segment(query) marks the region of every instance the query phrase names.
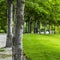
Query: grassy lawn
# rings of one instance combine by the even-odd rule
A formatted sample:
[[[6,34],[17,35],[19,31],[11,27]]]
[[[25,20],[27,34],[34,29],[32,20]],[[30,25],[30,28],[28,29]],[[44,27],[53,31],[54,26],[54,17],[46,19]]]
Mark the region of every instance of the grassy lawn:
[[[28,58],[30,60],[60,60],[60,35],[59,34],[53,35],[55,34],[51,35],[46,35],[32,34],[24,34],[23,42],[24,44],[24,52]]]

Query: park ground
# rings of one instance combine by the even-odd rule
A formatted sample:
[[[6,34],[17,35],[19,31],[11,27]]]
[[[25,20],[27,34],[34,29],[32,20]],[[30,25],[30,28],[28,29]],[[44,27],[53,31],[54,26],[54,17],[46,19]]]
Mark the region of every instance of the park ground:
[[[60,34],[52,34],[48,35],[50,34],[45,35],[35,34],[24,34],[23,37],[23,43],[24,53],[26,57],[27,60],[60,60]],[[7,49],[3,48],[0,48],[0,60],[12,60],[11,55],[11,48],[5,48]],[[6,34],[0,34],[0,47],[4,47],[6,43]]]

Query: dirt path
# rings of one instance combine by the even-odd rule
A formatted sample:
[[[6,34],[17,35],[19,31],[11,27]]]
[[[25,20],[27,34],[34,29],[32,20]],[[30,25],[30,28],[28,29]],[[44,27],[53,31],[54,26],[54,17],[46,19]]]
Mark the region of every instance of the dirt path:
[[[0,48],[3,47],[5,47],[6,43],[6,34],[0,34]]]
[[[3,48],[1,47],[5,47],[6,43],[6,34],[0,34],[0,60],[12,60],[12,48]]]

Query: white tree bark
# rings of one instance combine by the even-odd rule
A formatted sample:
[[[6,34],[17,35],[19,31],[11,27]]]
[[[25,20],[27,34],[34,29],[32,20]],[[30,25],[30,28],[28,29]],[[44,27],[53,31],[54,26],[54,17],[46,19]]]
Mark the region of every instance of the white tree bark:
[[[12,55],[12,60],[23,60],[23,44],[22,40],[23,30],[24,16],[24,5],[25,1],[23,0],[16,0],[16,8],[17,6],[16,11],[16,19],[15,28],[15,32],[13,38],[12,53],[13,57]]]
[[[12,2],[8,1],[7,2],[7,25],[8,23],[7,32],[7,36],[6,47],[11,47],[12,45],[12,14],[13,6]]]
[[[16,4],[14,4],[14,30],[13,28],[14,31],[13,31],[15,35],[15,30],[16,20]]]

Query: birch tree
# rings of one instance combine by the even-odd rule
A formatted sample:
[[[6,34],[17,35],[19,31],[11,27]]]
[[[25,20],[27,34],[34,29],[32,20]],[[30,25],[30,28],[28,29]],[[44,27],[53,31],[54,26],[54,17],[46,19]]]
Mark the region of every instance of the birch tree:
[[[13,53],[12,56],[13,54],[12,59],[13,60],[23,60],[23,46],[21,45],[23,45],[22,41],[23,29],[24,17],[24,2],[26,1],[22,0],[16,0],[16,19],[15,28],[15,32],[13,38],[12,53]]]
[[[12,44],[12,9],[13,7],[12,0],[7,0],[7,25],[8,23],[7,28],[7,36],[6,47],[10,47]]]

